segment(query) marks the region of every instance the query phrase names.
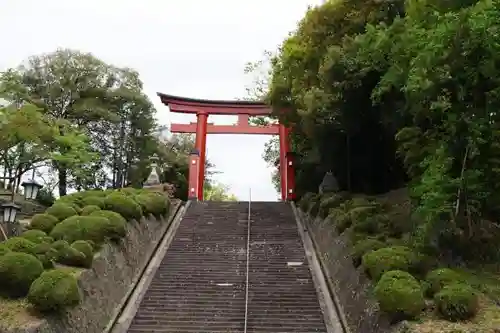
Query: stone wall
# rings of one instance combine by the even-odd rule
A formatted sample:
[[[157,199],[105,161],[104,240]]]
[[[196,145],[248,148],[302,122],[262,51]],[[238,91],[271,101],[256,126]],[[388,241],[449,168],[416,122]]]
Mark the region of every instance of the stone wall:
[[[377,303],[372,296],[372,287],[371,283],[360,268],[356,269],[352,263],[350,255],[351,248],[346,233],[339,235],[328,220],[317,219],[313,220],[301,212],[299,212],[315,244],[318,254],[327,273],[330,284],[333,288],[337,296],[344,313],[346,321],[351,333],[389,333],[395,330],[389,324],[388,320],[384,317],[380,311]]]
[[[152,216],[143,219],[139,222],[135,221],[130,222],[126,239],[119,245],[106,244],[96,256],[91,269],[84,270],[79,279],[79,283],[82,294],[82,301],[80,305],[61,316],[46,318],[31,326],[5,331],[0,330],[1,333],[102,333],[119,308],[151,256],[167,230],[180,203],[172,204],[170,217],[158,220]]]

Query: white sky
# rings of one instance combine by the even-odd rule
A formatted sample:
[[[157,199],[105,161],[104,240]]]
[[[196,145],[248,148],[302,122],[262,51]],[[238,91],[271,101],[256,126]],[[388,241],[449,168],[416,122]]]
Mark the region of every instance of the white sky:
[[[259,60],[265,50],[274,50],[296,26],[309,5],[320,4],[323,0],[176,0],[143,0],[139,1],[125,0],[0,0],[0,46],[0,70],[17,65],[30,55],[53,51],[57,48],[71,48],[93,53],[103,60],[114,65],[131,67],[139,71],[147,93],[155,104],[160,124],[168,124],[172,121],[186,123],[196,120],[188,116],[168,114],[168,109],[158,101],[156,92],[206,99],[232,99],[245,96],[245,87],[250,82],[243,72],[245,62]],[[261,157],[267,137],[244,135],[209,135],[207,141],[207,156],[221,173],[215,178],[230,187],[232,192],[241,200],[248,200],[249,187],[252,189],[252,200],[275,200],[277,195],[271,183],[271,172]],[[231,123],[236,119],[229,117],[210,117],[209,121],[217,123]]]

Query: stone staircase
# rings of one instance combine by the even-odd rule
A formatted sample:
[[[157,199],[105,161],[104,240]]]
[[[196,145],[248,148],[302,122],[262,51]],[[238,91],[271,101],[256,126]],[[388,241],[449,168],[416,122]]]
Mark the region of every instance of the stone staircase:
[[[285,203],[273,203],[255,202],[251,204],[250,242],[248,285],[248,302],[246,302],[247,268],[247,239],[248,203],[194,202],[187,211],[151,283],[148,288],[128,329],[129,333],[146,332],[245,332],[245,314],[247,314],[246,332],[302,333],[327,332],[318,299],[291,206]]]

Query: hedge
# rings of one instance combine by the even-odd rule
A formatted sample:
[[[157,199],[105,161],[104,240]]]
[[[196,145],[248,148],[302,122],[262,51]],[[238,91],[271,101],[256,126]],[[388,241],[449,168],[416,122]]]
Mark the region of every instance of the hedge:
[[[34,252],[35,256],[40,260],[42,264],[45,269],[53,268],[54,266],[54,262],[56,261],[57,257],[57,251],[54,249],[52,244],[46,243],[35,244]]]
[[[35,243],[27,239],[20,237],[12,237],[3,242],[4,245],[12,251],[15,252],[20,252],[30,254],[34,254]]]
[[[59,220],[57,221],[62,221],[72,216],[74,216],[78,214],[76,209],[70,205],[65,203],[60,203],[56,202],[55,204],[47,209],[45,213],[54,216]]]
[[[73,216],[59,223],[53,230],[50,235],[52,237],[57,240],[65,240],[71,243],[78,240],[89,240],[98,245],[103,244],[107,239],[118,240],[126,236],[126,225],[121,222],[117,222],[117,220],[95,215],[91,215],[89,216]],[[98,213],[102,211],[97,211],[92,214]]]
[[[7,253],[12,251],[6,246],[2,243],[0,243],[0,256],[2,256]]]
[[[80,215],[85,216],[91,215],[94,211],[98,211],[102,209],[98,206],[94,205],[87,205],[89,206],[85,206],[81,211]]]
[[[405,319],[415,319],[425,308],[425,302],[422,289],[418,281],[412,275],[407,272],[396,270],[384,272],[374,290],[374,293],[380,305],[380,309],[389,315],[393,322]]]
[[[82,253],[84,256],[85,261],[84,262],[85,267],[89,268],[93,265],[92,264],[94,256],[93,249],[92,245],[88,242],[83,240],[77,240],[71,244],[71,247]]]
[[[40,230],[48,234],[50,233],[53,228],[59,221],[59,219],[55,216],[46,213],[42,214],[37,214],[32,217],[29,228],[32,229]]]
[[[362,264],[369,276],[373,280],[378,281],[383,274],[388,271],[397,270],[409,272],[413,272],[416,271],[419,264],[419,257],[410,248],[403,246],[395,246],[391,247],[386,247],[365,254],[362,258]]]
[[[454,284],[460,282],[464,282],[459,273],[451,269],[447,268],[439,268],[432,271],[427,274],[425,280],[427,283],[428,288],[425,293],[430,297],[439,292],[447,285]]]
[[[360,266],[362,261],[362,257],[367,253],[383,248],[387,246],[384,242],[374,239],[366,239],[356,243],[351,252],[352,261],[354,266],[356,267]]]
[[[33,255],[25,253],[15,252],[10,252],[0,257],[0,289],[4,293],[16,297],[22,297],[26,295],[31,285],[42,273],[44,269],[42,263]]]
[[[75,306],[79,304],[81,298],[76,278],[68,272],[58,269],[43,272],[30,286],[28,296],[28,300],[39,312],[57,312],[69,307]]]
[[[104,199],[103,197],[95,196],[90,196],[88,197],[84,197],[81,201],[83,206],[96,206],[102,209],[103,207],[104,209]]]
[[[21,234],[20,237],[24,238],[36,244],[45,243],[52,243],[54,240],[44,232],[40,230],[32,229],[34,230],[28,230]]]
[[[139,221],[143,214],[141,206],[135,201],[131,198],[117,193],[115,193],[106,197],[104,203],[104,208],[118,213],[122,215],[126,220],[130,220],[134,219]]]
[[[477,291],[464,283],[455,283],[443,287],[443,289],[434,296],[434,300],[440,315],[445,319],[451,321],[458,321],[471,319],[473,317],[479,312],[479,299]]]
[[[145,214],[151,214],[157,217],[165,216],[168,212],[169,206],[169,202],[167,197],[161,194],[153,192],[148,193],[143,193],[135,196],[135,200],[139,203],[142,209]]]
[[[61,240],[54,242],[53,247],[57,252],[55,260],[57,263],[69,266],[79,267],[83,267],[87,268],[89,267],[88,260],[83,253],[76,249],[70,246],[69,242]]]

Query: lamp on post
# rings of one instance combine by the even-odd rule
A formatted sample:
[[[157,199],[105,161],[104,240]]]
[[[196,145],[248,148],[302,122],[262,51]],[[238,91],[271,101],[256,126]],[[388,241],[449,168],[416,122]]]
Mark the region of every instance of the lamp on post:
[[[4,193],[4,195],[8,195],[10,198],[10,202],[3,203],[1,206],[2,210],[2,214],[1,223],[6,226],[6,232],[0,225],[0,231],[5,239],[14,235],[17,233],[16,218],[22,207],[15,203],[16,177],[0,177],[0,179],[4,180],[9,182],[11,186],[10,193]],[[39,191],[43,186],[35,181],[34,178],[35,171],[33,171],[33,177],[32,179],[22,183],[21,185],[24,189],[24,196],[26,200],[35,200]]]
[[[2,222],[6,223],[7,224],[12,224],[16,222],[16,217],[21,208],[18,204],[17,206],[13,201],[8,203],[2,204],[3,214]]]
[[[24,195],[25,199],[30,200],[35,200],[39,191],[43,186],[35,181],[36,180],[32,179],[22,183],[21,185],[24,189]]]

